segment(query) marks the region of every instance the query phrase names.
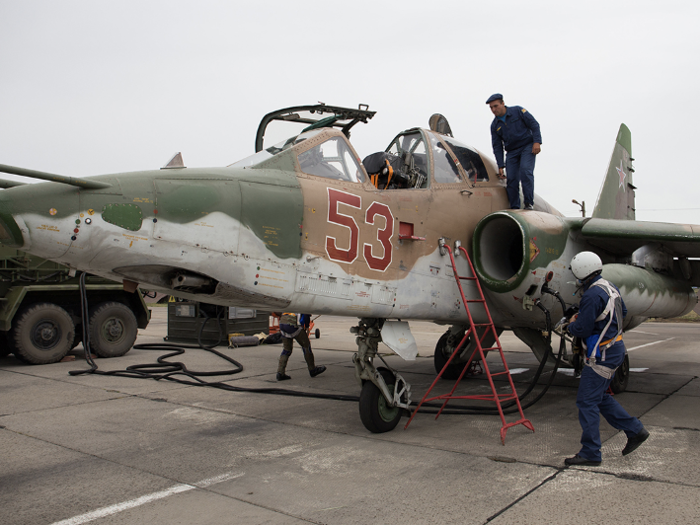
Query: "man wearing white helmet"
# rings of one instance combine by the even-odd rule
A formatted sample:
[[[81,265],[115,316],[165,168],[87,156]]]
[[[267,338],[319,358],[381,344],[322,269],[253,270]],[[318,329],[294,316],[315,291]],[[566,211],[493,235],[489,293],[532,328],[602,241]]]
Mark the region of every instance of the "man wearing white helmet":
[[[594,252],[581,252],[571,260],[571,270],[582,285],[584,290],[578,315],[573,317],[567,329],[571,334],[582,339],[586,355],[586,365],[581,375],[577,398],[577,406],[579,410],[579,421],[582,427],[581,450],[574,457],[565,459],[565,465],[601,465],[601,444],[599,428],[600,414],[616,429],[625,431],[628,441],[621,454],[628,455],[649,437],[649,433],[638,419],[628,414],[625,410],[607,391],[616,369],[623,363],[626,351],[622,338],[623,319],[627,311],[618,289],[600,276],[603,267],[601,259]]]

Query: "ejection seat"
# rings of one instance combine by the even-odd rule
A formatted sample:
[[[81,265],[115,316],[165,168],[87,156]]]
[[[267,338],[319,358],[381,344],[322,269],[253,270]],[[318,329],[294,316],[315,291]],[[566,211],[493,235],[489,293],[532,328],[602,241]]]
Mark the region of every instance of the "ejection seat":
[[[415,167],[413,155],[408,152],[404,152],[401,156],[386,152],[377,152],[366,157],[362,162],[368,174],[373,185],[379,190],[409,188],[420,188],[425,181],[425,177],[420,170]]]

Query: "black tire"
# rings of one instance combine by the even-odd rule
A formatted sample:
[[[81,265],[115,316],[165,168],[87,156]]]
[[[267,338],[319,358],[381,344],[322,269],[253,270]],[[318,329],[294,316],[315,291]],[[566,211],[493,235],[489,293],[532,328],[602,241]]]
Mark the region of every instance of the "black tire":
[[[29,307],[20,314],[10,336],[14,345],[14,353],[17,358],[28,364],[47,364],[59,361],[68,353],[74,340],[75,330],[73,322],[68,312],[55,304],[47,303],[41,303]]]
[[[318,329],[315,329],[315,338],[318,339],[320,338],[321,334],[320,329],[316,328]]]
[[[132,348],[137,336],[137,321],[132,311],[124,304],[117,302],[106,302],[97,306],[90,318],[90,347],[97,356],[106,358],[122,356]]]
[[[370,381],[365,381],[360,396],[359,409],[362,422],[366,429],[373,433],[382,433],[391,431],[397,426],[402,414],[402,410],[398,407],[389,407],[384,397],[379,389]],[[393,391],[395,380],[394,373],[383,367],[377,369],[381,374],[390,390]]]
[[[623,363],[618,367],[612,380],[610,384],[610,388],[614,394],[619,394],[624,392],[627,388],[629,380],[629,357],[626,353]]]
[[[449,358],[449,356],[445,354],[444,350],[447,344],[449,333],[449,331],[440,337],[436,345],[434,356],[434,366],[436,373],[440,373]],[[445,371],[441,377],[443,379],[450,380],[454,380],[458,379],[466,363],[458,364],[451,363],[449,367]]]

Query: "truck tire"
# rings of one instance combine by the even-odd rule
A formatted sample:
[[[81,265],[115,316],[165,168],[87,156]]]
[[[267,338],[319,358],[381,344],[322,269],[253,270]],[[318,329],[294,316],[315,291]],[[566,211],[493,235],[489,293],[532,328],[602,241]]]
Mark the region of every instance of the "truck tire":
[[[137,336],[137,321],[132,311],[124,304],[117,302],[106,302],[97,306],[90,319],[90,347],[95,354],[100,357],[117,357],[125,354],[132,348]]]
[[[27,308],[18,316],[16,324],[11,333],[11,337],[14,344],[14,355],[22,361],[29,364],[46,364],[60,361],[69,351],[73,342],[75,330],[73,322],[70,316],[63,308],[51,303],[40,303]]]

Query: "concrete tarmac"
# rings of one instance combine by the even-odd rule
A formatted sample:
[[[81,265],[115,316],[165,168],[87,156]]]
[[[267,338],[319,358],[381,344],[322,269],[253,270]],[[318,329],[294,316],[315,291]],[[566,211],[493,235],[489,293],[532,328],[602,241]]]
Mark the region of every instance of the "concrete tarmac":
[[[406,417],[392,433],[372,434],[361,424],[357,402],[236,392],[170,382],[91,374],[71,376],[67,372],[87,368],[78,346],[76,361],[29,367],[10,356],[0,360],[0,523],[5,524],[251,524],[452,524],[591,524],[628,523],[683,524],[700,523],[700,412],[697,405],[700,394],[700,324],[647,323],[625,336],[633,370],[627,391],[616,398],[651,431],[651,438],[630,456],[620,456],[627,438],[602,421],[603,463],[598,467],[564,468],[563,459],[578,452],[580,433],[575,402],[578,380],[567,370],[559,372],[544,399],[524,411],[536,429],[534,433],[519,425],[508,430],[505,445],[500,444],[498,416],[419,414],[405,431]],[[316,322],[322,338],[312,340],[317,363],[329,367],[323,375],[310,379],[297,344],[287,370],[292,380],[277,384],[274,375],[281,345],[219,350],[244,364],[243,373],[222,378],[226,384],[250,388],[275,388],[352,396],[360,395],[351,360],[355,338],[347,331],[356,320],[321,316]],[[382,346],[388,363],[400,371],[412,386],[412,399],[418,401],[434,379],[433,348],[444,327],[420,322],[411,324],[421,352],[415,362],[405,362]],[[524,391],[538,364],[527,348],[508,333],[501,339],[519,392]],[[164,352],[133,349],[123,358],[96,360],[100,370],[114,370],[152,361]],[[192,371],[224,370],[232,366],[199,349],[173,359],[185,362]],[[153,320],[137,342],[161,342],[167,331],[164,308],[154,308]],[[489,390],[484,376],[465,378],[457,392],[471,395]],[[440,381],[438,392],[448,392],[453,382]],[[487,358],[493,372],[499,370],[497,356]]]

